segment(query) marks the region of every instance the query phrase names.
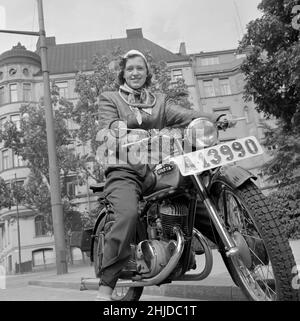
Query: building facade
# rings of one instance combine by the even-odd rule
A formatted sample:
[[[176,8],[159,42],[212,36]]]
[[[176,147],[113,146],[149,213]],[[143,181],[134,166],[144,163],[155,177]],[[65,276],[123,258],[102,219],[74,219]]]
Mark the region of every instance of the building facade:
[[[264,119],[262,114],[256,111],[255,105],[252,101],[246,102],[243,97],[244,85],[244,77],[240,69],[242,63],[246,57],[246,53],[238,54],[235,49],[232,50],[212,52],[202,52],[191,55],[192,67],[197,88],[199,93],[198,100],[201,109],[206,112],[211,112],[217,115],[224,114],[235,116],[239,118],[244,118],[244,120],[238,121],[236,126],[227,130],[226,132],[220,131],[220,141],[228,141],[249,136],[255,136],[260,142],[264,136],[264,133],[260,123]],[[258,177],[257,183],[259,187],[263,188],[267,187],[261,167],[266,161],[270,159],[269,152],[266,148],[264,155],[239,162],[240,165],[249,170]]]
[[[261,117],[255,110],[253,103],[245,103],[243,99],[243,88],[244,80],[239,68],[244,58],[235,54],[235,50],[202,53],[187,55],[184,43],[181,44],[179,53],[175,54],[143,37],[142,29],[131,29],[126,31],[126,38],[67,44],[56,44],[55,36],[47,38],[49,72],[51,80],[55,82],[59,89],[59,94],[75,104],[77,100],[75,90],[75,77],[77,72],[93,72],[92,59],[96,54],[105,55],[118,47],[125,52],[131,49],[136,49],[145,53],[150,51],[155,61],[166,61],[171,70],[172,81],[183,78],[189,90],[191,103],[193,108],[207,112],[232,114],[241,117],[245,117],[244,121],[238,123],[237,127],[229,130],[221,136],[222,141],[253,135],[260,140],[263,134],[259,128],[259,124]],[[6,269],[7,273],[15,273],[19,262],[19,248],[21,248],[21,262],[29,268],[37,268],[55,264],[55,251],[53,235],[48,235],[44,227],[43,217],[21,206],[0,210],[0,262]],[[0,127],[6,120],[12,120],[18,125],[20,118],[19,110],[22,104],[27,103],[37,104],[43,94],[43,83],[39,53],[39,42],[36,52],[29,51],[20,44],[5,52],[0,55]],[[0,147],[0,176],[8,183],[14,180],[22,184],[25,180],[29,172],[25,162],[10,151],[4,148],[2,143]],[[70,182],[69,189],[77,195],[76,203],[80,211],[89,211],[96,206],[96,197],[90,194],[88,186],[77,186]],[[266,156],[262,156],[250,162],[245,161],[242,165],[260,176],[260,167],[266,160]],[[80,254],[75,247],[73,257],[80,259]],[[77,153],[84,152],[85,146],[78,146]],[[258,183],[261,187],[264,181],[260,179]]]

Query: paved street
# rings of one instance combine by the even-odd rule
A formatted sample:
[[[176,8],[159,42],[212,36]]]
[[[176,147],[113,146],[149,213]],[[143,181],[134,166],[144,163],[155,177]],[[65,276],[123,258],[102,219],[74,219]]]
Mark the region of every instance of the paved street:
[[[96,295],[96,291],[80,291],[75,289],[61,288],[42,287],[38,286],[32,286],[28,285],[28,280],[31,280],[35,278],[40,278],[42,274],[45,277],[54,273],[49,271],[49,272],[36,273],[24,274],[25,275],[8,276],[6,282],[6,289],[0,289],[0,301],[93,301]],[[184,299],[171,297],[161,296],[147,295],[143,295],[140,301],[193,301],[190,299]]]
[[[19,275],[8,275],[6,278],[6,289],[0,289],[0,301],[93,301],[96,295],[96,290],[80,291],[80,281],[82,277],[88,278],[94,275],[93,268],[87,264],[83,266],[77,266],[69,267],[69,273],[58,276],[55,269],[32,273],[27,273]],[[181,282],[177,281],[172,283],[172,285],[164,285],[160,287],[154,287],[151,292],[151,287],[145,289],[141,301],[186,301],[219,300],[240,300],[234,290],[237,290],[228,274],[219,254],[217,251],[213,251],[214,257],[214,262],[213,269],[210,275],[207,279],[200,281]],[[300,240],[290,242],[295,256],[296,264],[300,265]],[[228,292],[231,293],[230,297]]]

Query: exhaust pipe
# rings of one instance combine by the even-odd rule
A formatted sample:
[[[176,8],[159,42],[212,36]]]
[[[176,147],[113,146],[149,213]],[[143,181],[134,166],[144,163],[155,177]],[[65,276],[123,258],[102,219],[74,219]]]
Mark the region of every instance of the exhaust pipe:
[[[165,267],[160,273],[153,277],[148,279],[137,281],[133,281],[121,280],[117,282],[116,287],[140,287],[156,285],[162,283],[170,274],[174,269],[178,263],[183,251],[184,247],[184,239],[182,231],[178,227],[174,227],[173,229],[175,234],[176,234],[177,240],[176,249],[175,247],[174,253]]]
[[[174,226],[173,230],[177,238],[177,242],[174,241],[175,247],[174,253],[167,264],[162,270],[162,271],[155,276],[144,280],[143,279],[138,281],[119,280],[116,285],[116,287],[140,287],[156,285],[162,283],[170,274],[174,269],[178,263],[183,251],[184,247],[184,240],[183,233],[180,228]],[[99,278],[82,278],[81,281],[80,291],[91,289],[97,290],[99,287]]]
[[[202,245],[205,253],[204,252],[205,258],[205,265],[203,269],[200,273],[197,273],[185,274],[173,280],[176,281],[199,281],[205,279],[211,272],[213,265],[213,258],[212,251],[207,241],[203,235],[196,229],[194,227],[193,232],[194,235]]]

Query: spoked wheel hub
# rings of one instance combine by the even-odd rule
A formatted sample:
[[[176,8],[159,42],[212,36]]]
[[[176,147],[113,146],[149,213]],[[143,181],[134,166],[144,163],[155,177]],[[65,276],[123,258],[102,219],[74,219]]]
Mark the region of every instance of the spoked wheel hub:
[[[237,247],[239,251],[238,252],[240,258],[245,265],[248,269],[251,268],[253,260],[252,262],[252,260],[251,253],[248,245],[245,239],[240,232],[236,231],[235,231],[232,236]]]

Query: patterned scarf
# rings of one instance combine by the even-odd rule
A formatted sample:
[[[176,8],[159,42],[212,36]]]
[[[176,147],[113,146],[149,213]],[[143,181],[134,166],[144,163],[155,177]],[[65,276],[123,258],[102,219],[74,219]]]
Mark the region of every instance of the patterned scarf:
[[[139,126],[142,122],[142,116],[139,109],[143,109],[142,110],[150,115],[152,114],[152,109],[156,102],[156,97],[150,92],[145,88],[140,88],[142,89],[135,90],[131,88],[125,83],[123,84],[125,85],[121,85],[119,89],[119,94],[124,101],[128,104],[130,108],[134,113],[136,117],[139,124]]]

